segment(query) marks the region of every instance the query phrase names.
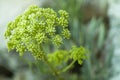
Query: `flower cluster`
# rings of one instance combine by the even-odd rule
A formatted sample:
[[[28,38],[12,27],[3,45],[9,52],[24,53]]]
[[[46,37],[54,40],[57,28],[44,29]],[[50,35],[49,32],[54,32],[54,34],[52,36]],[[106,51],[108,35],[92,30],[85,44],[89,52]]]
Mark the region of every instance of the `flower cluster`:
[[[62,39],[67,38],[67,40],[70,36],[70,33],[68,29],[67,30],[68,22],[68,14],[67,12],[63,10],[59,10],[57,14],[53,9],[49,8],[39,8],[38,6],[34,5],[32,6],[31,6],[22,14],[18,16],[15,20],[10,22],[8,25],[7,29],[5,33],[5,37],[8,41],[8,48],[9,50],[16,49],[22,56],[25,51],[30,51],[33,55],[35,58],[40,59],[42,58],[42,54],[44,54],[44,52],[42,48],[42,44],[47,44],[45,43],[51,42],[55,45],[59,46],[63,43],[62,40]],[[60,28],[60,33],[57,33],[57,29]]]
[[[78,47],[78,48],[75,46],[73,46],[71,50],[67,51],[68,50],[59,50],[53,53],[47,55],[48,61],[53,64],[54,64],[55,67],[59,66],[63,64],[63,65],[67,64],[68,60],[72,60],[75,61],[73,62],[78,61],[79,64],[82,64],[83,60],[85,60],[87,57],[86,53],[87,54],[88,53],[87,49],[86,49],[83,47]]]
[[[61,65],[62,64],[66,63],[69,59],[69,55],[68,51],[64,50],[59,50],[55,52],[47,55],[48,59],[48,61],[54,65],[56,67]]]
[[[84,59],[88,58],[87,57],[86,53],[88,53],[88,51],[83,47],[81,47],[77,48],[76,46],[72,46],[74,47],[70,50],[71,55],[70,55],[73,60],[78,61],[79,64],[82,64]]]

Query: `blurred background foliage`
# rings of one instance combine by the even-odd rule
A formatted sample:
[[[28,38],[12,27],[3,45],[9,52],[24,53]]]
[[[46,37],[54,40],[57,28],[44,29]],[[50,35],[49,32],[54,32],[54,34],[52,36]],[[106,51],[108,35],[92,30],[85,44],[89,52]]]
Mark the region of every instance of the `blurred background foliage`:
[[[61,47],[61,49],[68,50],[72,47],[72,45],[80,46],[84,46],[85,48],[89,50],[90,54],[88,55],[88,59],[84,61],[82,65],[80,65],[76,62],[74,65],[74,67],[67,72],[62,74],[62,76],[66,78],[66,80],[108,80],[110,74],[109,73],[109,68],[111,64],[112,50],[114,49],[111,49],[109,56],[106,53],[106,48],[105,50],[106,45],[106,41],[109,28],[108,22],[106,18],[106,15],[92,15],[87,18],[87,16],[90,15],[88,11],[88,15],[86,15],[83,10],[83,6],[84,0],[44,0],[42,7],[48,7],[52,8],[56,11],[60,10],[61,9],[66,10],[69,14],[69,25],[68,27],[71,33],[71,37],[70,40],[64,40],[64,44]],[[54,76],[50,75],[51,73],[51,72],[47,66],[48,65],[46,65],[40,61],[35,61],[30,59],[22,58],[20,59],[25,62],[26,62],[29,67],[33,73],[34,74],[36,74],[37,78],[34,80],[55,80]],[[46,50],[46,52],[52,52],[58,49],[54,46],[50,45],[44,45]],[[7,53],[8,52],[3,52],[5,53]],[[2,54],[2,51],[0,51],[1,52]],[[15,80],[17,80],[16,78]]]
[[[93,14],[88,20],[86,16],[88,16],[92,14],[89,14],[89,9],[88,11],[88,15],[85,15],[85,14],[82,7],[83,7],[84,0],[54,0],[48,1],[50,0],[45,0],[43,7],[50,7],[57,11],[57,10],[61,9],[65,10],[69,13],[70,17],[69,22],[69,29],[71,32],[71,39],[69,41],[65,41],[64,44],[64,49],[70,49],[70,48],[72,45],[83,46],[87,48],[90,52],[89,57],[82,65],[74,64],[75,65],[73,69],[70,70],[69,75],[73,75],[74,73],[76,79],[69,78],[71,79],[69,80],[107,80],[109,75],[108,69],[109,69],[110,64],[110,60],[111,60],[109,56],[108,55],[106,59],[105,48],[105,47],[108,29],[109,29],[108,22],[106,19],[106,15],[104,15],[98,16],[94,15]],[[63,46],[62,47],[63,49]],[[112,51],[111,52],[112,54]]]

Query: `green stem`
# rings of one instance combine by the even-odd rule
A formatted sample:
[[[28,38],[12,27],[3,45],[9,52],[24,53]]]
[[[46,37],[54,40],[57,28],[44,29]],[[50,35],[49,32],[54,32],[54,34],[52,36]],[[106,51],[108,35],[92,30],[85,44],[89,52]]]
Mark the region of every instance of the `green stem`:
[[[44,60],[49,67],[50,67],[53,72],[55,76],[58,76],[57,70],[49,63],[46,57],[44,57]]]
[[[64,78],[60,76],[58,72],[49,62],[46,57],[47,56],[44,56],[44,60],[46,63],[51,69],[54,74],[57,78],[57,80],[64,80]]]
[[[54,75],[55,76],[56,76],[58,80],[63,80],[60,76],[57,70],[56,71],[56,67],[55,69],[48,60],[46,55],[44,53],[44,60],[53,73]],[[43,48],[44,47],[41,48],[42,50]],[[44,51],[45,50],[43,50],[43,51]]]
[[[72,67],[76,60],[73,60],[69,65],[62,70],[62,72],[66,72],[68,70]]]

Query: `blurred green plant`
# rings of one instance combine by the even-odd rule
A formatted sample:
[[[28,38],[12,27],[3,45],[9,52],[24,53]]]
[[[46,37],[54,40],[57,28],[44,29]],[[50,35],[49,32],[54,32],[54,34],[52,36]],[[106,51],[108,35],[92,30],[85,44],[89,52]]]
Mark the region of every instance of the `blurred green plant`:
[[[92,18],[92,20],[87,24],[87,27],[84,27],[86,26],[85,24],[82,30],[83,30],[83,34],[85,35],[80,35],[85,38],[81,38],[81,43],[82,41],[81,45],[82,44],[88,48],[89,50],[90,48],[90,53],[92,54],[90,54],[88,59],[84,65],[85,66],[89,66],[85,68],[83,67],[84,69],[82,70],[85,70],[86,68],[87,72],[84,71],[83,73],[84,79],[87,80],[89,77],[89,80],[99,80],[103,79],[101,80],[106,80],[105,77],[106,79],[106,75],[105,75],[106,73],[107,75],[105,66],[104,62],[103,51],[104,51],[103,47],[105,39],[105,27],[102,21],[102,19],[98,19]],[[85,77],[86,74],[88,77]],[[87,32],[84,32],[85,31]]]
[[[41,60],[46,63],[56,77],[57,80],[64,80],[64,78],[61,78],[60,74],[69,70],[77,60],[79,64],[82,64],[83,60],[87,58],[86,52],[87,54],[88,52],[85,48],[81,47],[80,48],[74,47],[69,51],[65,50],[58,50],[58,51],[51,54],[48,54],[46,51],[46,47],[44,47],[44,45],[48,45],[51,43],[57,47],[59,48],[63,43],[63,39],[69,39],[70,37],[70,32],[68,29],[68,13],[64,10],[59,10],[57,14],[53,9],[49,8],[39,8],[38,6],[34,5],[32,6],[30,6],[24,13],[19,16],[13,21],[11,21],[8,25],[7,29],[5,33],[5,37],[8,41],[8,49],[9,51],[14,49],[18,52],[20,56],[24,55],[24,53],[28,51],[29,52],[33,55],[36,60]],[[70,64],[67,65],[68,60],[72,60]],[[61,68],[57,68],[61,66]],[[59,30],[59,31],[56,30],[60,29]]]

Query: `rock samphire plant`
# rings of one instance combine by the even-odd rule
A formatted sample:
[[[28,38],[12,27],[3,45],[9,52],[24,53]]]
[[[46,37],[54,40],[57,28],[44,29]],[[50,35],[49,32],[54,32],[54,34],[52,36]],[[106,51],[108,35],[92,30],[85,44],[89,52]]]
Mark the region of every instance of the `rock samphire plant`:
[[[15,49],[19,54],[21,57],[27,51],[31,53],[34,56],[35,60],[41,60],[46,63],[47,63],[51,70],[57,78],[58,79],[60,79],[60,74],[70,69],[77,60],[80,65],[86,57],[86,52],[87,50],[85,48],[81,47],[77,48],[75,45],[71,50],[58,50],[51,54],[46,53],[44,46],[44,44],[50,45],[49,44],[51,43],[57,47],[57,48],[60,47],[61,44],[65,44],[63,43],[63,39],[69,39],[70,37],[70,32],[68,29],[68,17],[69,17],[68,13],[64,10],[59,10],[57,14],[53,9],[49,8],[39,8],[39,7],[35,5],[31,5],[23,14],[20,15],[14,20],[9,23],[7,29],[5,33],[5,37],[7,40],[8,49],[9,51]],[[70,64],[67,65],[67,64],[68,60],[72,60]],[[58,69],[59,66],[61,66],[62,67]],[[64,65],[65,63],[66,65]]]

